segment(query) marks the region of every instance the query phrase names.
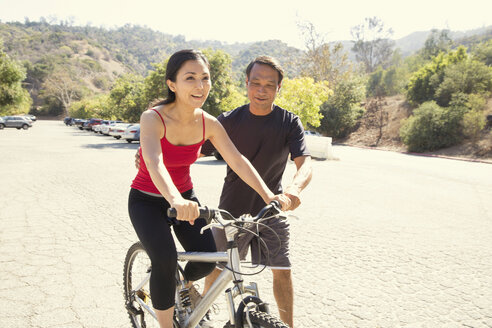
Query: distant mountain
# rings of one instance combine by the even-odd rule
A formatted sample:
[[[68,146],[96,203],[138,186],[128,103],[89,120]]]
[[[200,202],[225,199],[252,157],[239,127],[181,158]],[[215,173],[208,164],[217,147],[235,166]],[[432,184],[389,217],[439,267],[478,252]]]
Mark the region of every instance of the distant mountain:
[[[422,48],[432,31],[420,31],[414,32],[404,37],[395,40],[395,48],[399,48],[401,51],[403,56],[409,56]],[[462,44],[467,45],[474,42],[471,40],[476,40],[476,42],[484,41],[482,40],[492,38],[492,25],[489,26],[466,31],[450,31],[450,38],[458,45]],[[340,42],[349,53],[349,57],[351,60],[355,60],[355,54],[352,53],[351,49],[353,46],[353,42],[348,40],[343,40],[334,42],[332,43]]]

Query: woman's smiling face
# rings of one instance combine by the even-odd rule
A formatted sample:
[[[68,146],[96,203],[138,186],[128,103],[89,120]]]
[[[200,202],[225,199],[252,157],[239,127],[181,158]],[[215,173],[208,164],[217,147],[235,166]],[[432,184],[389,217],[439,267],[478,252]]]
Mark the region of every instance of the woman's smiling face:
[[[185,105],[195,108],[201,107],[203,105],[207,98],[211,88],[210,72],[206,64],[201,60],[187,60],[178,71],[176,75],[176,79],[175,83],[170,80],[167,81],[169,87],[176,95],[176,100],[184,105]]]

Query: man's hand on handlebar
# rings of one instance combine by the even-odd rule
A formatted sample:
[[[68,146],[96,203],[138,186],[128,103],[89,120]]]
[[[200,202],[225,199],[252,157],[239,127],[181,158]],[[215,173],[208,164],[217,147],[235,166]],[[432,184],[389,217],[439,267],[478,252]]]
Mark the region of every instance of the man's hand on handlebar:
[[[141,148],[137,149],[137,151],[135,155],[135,166],[137,170],[140,168],[140,160],[139,149]]]
[[[271,200],[271,201],[275,200],[279,202],[280,206],[282,211],[288,211],[291,206],[291,201],[289,197],[287,195],[283,194],[276,194]]]

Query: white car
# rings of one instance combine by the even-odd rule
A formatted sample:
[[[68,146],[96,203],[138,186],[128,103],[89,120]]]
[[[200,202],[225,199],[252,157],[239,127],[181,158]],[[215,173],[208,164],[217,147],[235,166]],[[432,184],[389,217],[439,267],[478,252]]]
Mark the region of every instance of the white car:
[[[123,134],[127,128],[134,124],[122,123],[118,123],[111,126],[110,126],[108,134],[111,136],[112,136],[117,139],[120,139]]]
[[[311,155],[311,157],[321,159],[334,159],[332,152],[332,137],[325,137],[316,132],[312,131],[305,131],[305,135],[304,140],[305,138],[306,145]]]
[[[121,137],[121,138],[126,140],[129,144],[130,143],[133,141],[140,141],[140,124],[133,124],[127,128]]]
[[[92,131],[96,133],[100,133],[101,129],[104,124],[97,124],[99,125],[95,125],[92,127]]]
[[[109,135],[109,129],[117,124],[122,123],[124,122],[118,121],[109,121],[109,123],[107,124],[101,124],[100,131],[98,132],[105,135]]]

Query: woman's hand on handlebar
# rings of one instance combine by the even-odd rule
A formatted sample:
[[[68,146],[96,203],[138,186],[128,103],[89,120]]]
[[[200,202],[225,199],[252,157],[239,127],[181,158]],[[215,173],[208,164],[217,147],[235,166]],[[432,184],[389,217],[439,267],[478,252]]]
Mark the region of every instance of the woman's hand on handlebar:
[[[171,207],[175,208],[177,212],[177,220],[184,221],[188,221],[193,226],[195,219],[197,219],[200,213],[198,203],[182,198],[170,203]]]

